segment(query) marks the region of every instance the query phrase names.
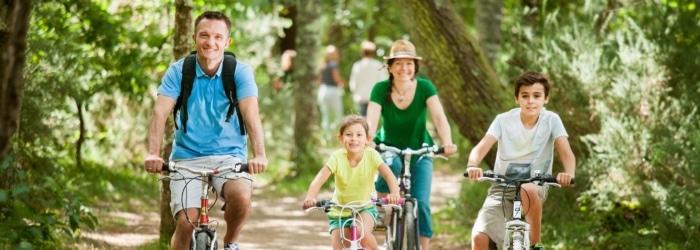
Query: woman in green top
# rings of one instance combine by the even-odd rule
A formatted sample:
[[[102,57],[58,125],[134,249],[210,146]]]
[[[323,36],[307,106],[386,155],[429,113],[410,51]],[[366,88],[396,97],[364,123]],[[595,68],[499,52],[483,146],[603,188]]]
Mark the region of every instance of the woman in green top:
[[[445,151],[445,155],[455,154],[457,147],[452,143],[450,126],[438,97],[436,88],[429,80],[414,77],[419,68],[419,61],[423,59],[417,56],[413,44],[405,40],[398,40],[392,45],[389,57],[383,57],[387,62],[389,74],[389,80],[378,82],[373,88],[367,112],[367,118],[370,129],[370,134],[375,134],[374,143],[382,143],[402,149],[406,148],[419,149],[424,142],[432,145],[433,141],[428,132],[426,125],[428,112],[437,131]],[[418,200],[420,245],[422,249],[428,249],[429,243],[433,233],[430,206],[430,198],[433,162],[431,158],[424,157],[419,162],[415,156],[411,163],[411,195]],[[392,158],[386,158],[385,161],[396,177],[399,175],[403,162],[397,154]],[[378,178],[375,186],[380,197],[390,190],[384,178]],[[377,128],[381,117],[381,128]]]

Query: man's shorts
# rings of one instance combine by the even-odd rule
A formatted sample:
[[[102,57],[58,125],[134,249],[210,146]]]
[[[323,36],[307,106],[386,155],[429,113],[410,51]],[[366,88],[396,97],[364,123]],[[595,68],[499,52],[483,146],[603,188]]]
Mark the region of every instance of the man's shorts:
[[[352,224],[352,217],[345,217],[341,218],[333,217],[328,216],[329,228],[328,233],[332,233],[333,230],[343,227],[350,227]],[[375,228],[377,223],[378,211],[376,206],[372,206],[363,209],[359,211],[359,214],[368,213],[372,216],[374,222]],[[357,223],[357,227],[360,228],[362,227],[359,220]],[[361,220],[360,216],[358,215],[356,219]]]
[[[500,247],[503,243],[503,239],[505,236],[505,222],[512,219],[513,207],[513,201],[515,197],[515,188],[511,187],[507,188],[504,196],[504,187],[497,184],[493,184],[488,190],[488,194],[481,209],[480,210],[472,230],[472,235],[476,235],[480,232],[484,232]],[[537,186],[538,193],[542,203],[546,200],[548,186]],[[521,197],[526,195],[521,189]],[[502,205],[505,198],[505,206]],[[528,211],[524,211],[523,215]]]
[[[170,181],[171,197],[170,208],[174,217],[178,212],[184,208],[200,208],[201,204],[200,199],[202,195],[202,185],[200,176],[185,170],[181,170],[172,177],[175,179]],[[239,158],[230,156],[207,156],[188,159],[181,159],[173,160],[176,164],[191,167],[196,167],[214,169],[224,166],[232,165],[243,161]],[[210,186],[215,189],[221,200],[225,201],[222,195],[222,188],[225,182],[229,180],[242,178],[248,180],[252,184],[252,178],[250,174],[246,172],[238,173],[227,172],[214,175],[210,177]],[[182,190],[186,188],[186,193]]]

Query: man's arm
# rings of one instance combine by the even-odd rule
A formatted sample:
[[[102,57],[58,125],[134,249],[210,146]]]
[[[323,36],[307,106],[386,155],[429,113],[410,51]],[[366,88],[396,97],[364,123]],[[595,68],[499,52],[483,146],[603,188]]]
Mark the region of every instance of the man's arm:
[[[160,172],[162,166],[163,160],[160,154],[161,154],[162,141],[164,137],[165,125],[168,117],[172,111],[175,105],[175,99],[162,95],[158,95],[154,107],[154,109],[149,127],[148,140],[148,153],[145,159],[146,170],[150,172]]]
[[[248,161],[249,172],[255,174],[264,172],[268,163],[266,156],[264,144],[264,136],[261,122],[259,114],[258,101],[257,97],[251,96],[240,100],[240,111],[245,121],[248,135],[253,151],[253,159]]]

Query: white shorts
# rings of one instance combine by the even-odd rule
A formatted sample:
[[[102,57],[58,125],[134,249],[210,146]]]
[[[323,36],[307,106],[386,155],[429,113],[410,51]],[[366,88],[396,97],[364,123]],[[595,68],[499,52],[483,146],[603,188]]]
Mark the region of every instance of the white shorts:
[[[202,188],[201,177],[186,170],[182,170],[174,175],[170,183],[171,197],[170,208],[174,217],[178,212],[184,208],[200,208],[201,204]],[[208,156],[195,158],[172,160],[178,164],[190,167],[198,167],[210,169],[215,169],[222,166],[230,165],[242,162],[240,158],[229,156]],[[252,184],[252,178],[250,174],[246,172],[236,173],[227,172],[214,175],[209,178],[210,187],[215,189],[221,200],[225,201],[222,195],[222,187],[228,180],[241,178],[246,179]]]
[[[481,232],[485,233],[500,247],[502,246],[505,235],[505,222],[512,219],[513,207],[513,201],[515,197],[515,188],[513,187],[507,188],[504,195],[504,187],[497,184],[493,184],[488,190],[487,196],[475,222],[472,231],[472,235],[475,235]],[[538,186],[538,193],[541,201],[543,204],[546,199],[548,186]],[[521,189],[521,197],[525,194]],[[503,202],[505,198],[505,207]]]

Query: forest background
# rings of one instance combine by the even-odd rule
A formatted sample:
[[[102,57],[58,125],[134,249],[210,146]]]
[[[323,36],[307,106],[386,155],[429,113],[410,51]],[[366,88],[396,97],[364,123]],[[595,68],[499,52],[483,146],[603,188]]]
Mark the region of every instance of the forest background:
[[[512,80],[523,70],[543,71],[555,82],[547,108],[561,115],[577,158],[576,186],[551,191],[545,206],[543,237],[553,249],[688,249],[700,244],[700,185],[700,121],[697,108],[700,98],[700,6],[694,0],[488,0],[466,1],[431,0],[363,1],[341,0],[256,1],[150,0],[13,0],[0,2],[0,59],[0,176],[0,247],[16,249],[59,249],[80,240],[80,230],[93,230],[100,225],[94,209],[109,206],[127,208],[135,201],[159,198],[159,184],[141,169],[146,150],[147,128],[160,79],[169,64],[191,50],[192,17],[208,9],[222,10],[233,19],[231,51],[255,69],[270,168],[259,178],[265,183],[281,183],[270,189],[281,193],[302,192],[323,161],[325,149],[333,146],[326,131],[319,130],[315,83],[324,47],[331,44],[341,48],[340,72],[347,80],[352,63],[360,58],[360,41],[373,40],[379,47],[377,59],[386,54],[392,41],[405,38],[415,43],[424,59],[420,74],[434,81],[451,123],[459,154],[442,166],[460,175],[472,145],[480,139],[494,116],[513,107]],[[463,180],[460,194],[440,213],[454,220],[440,228],[460,235],[454,240],[469,241],[469,229],[484,197],[486,185]],[[293,78],[281,91],[272,90],[272,81],[280,75],[279,55],[288,48],[298,51]],[[355,110],[346,88],[344,100],[347,113]],[[490,168],[494,155],[492,151],[481,167]],[[167,238],[169,225],[162,225],[162,237]],[[555,172],[562,167],[556,161]]]

